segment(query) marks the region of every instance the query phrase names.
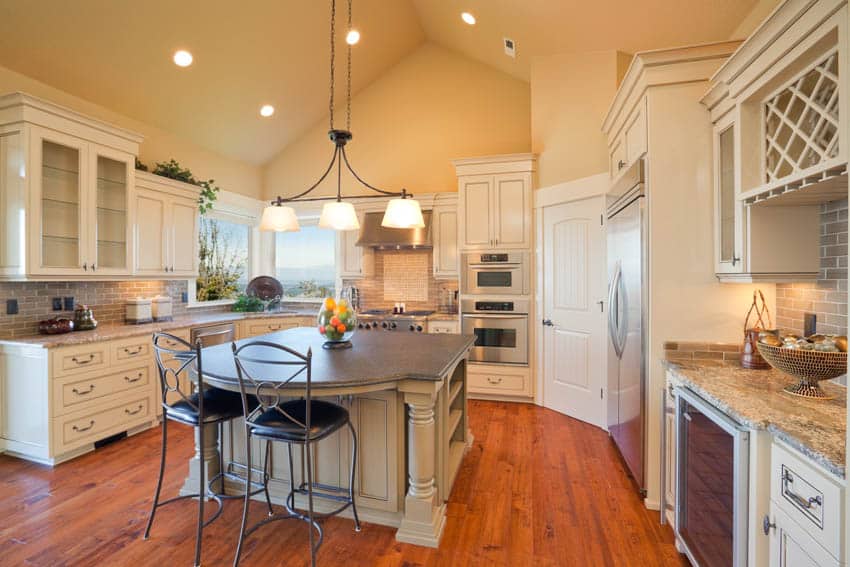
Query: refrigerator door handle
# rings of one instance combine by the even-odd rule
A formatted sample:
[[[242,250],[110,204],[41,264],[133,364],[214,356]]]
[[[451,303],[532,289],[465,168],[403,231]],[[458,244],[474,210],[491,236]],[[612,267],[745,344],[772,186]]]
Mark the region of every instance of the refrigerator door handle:
[[[629,309],[627,292],[622,273],[622,268],[619,272],[618,284],[619,288],[618,294],[618,307],[622,306],[622,317],[618,318],[619,352],[620,358],[625,350],[626,343],[628,336],[629,321],[628,312],[628,307]]]
[[[609,286],[609,301],[608,324],[609,335],[617,357],[620,358],[622,353],[620,349],[619,332],[617,323],[615,319],[618,313],[619,295],[619,282],[621,274],[619,262],[616,269]]]

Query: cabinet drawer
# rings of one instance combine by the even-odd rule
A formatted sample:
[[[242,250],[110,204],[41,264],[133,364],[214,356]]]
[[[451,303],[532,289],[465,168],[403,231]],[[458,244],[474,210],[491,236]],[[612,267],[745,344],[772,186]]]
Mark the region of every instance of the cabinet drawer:
[[[131,397],[111,405],[105,405],[87,412],[79,412],[73,415],[60,417],[55,420],[56,447],[55,452],[60,453],[114,434],[127,429],[151,419],[151,401],[149,392],[135,397]]]
[[[844,552],[843,531],[843,516],[844,502],[843,489],[837,479],[833,480],[795,452],[778,443],[772,445],[771,466],[771,498],[781,510],[802,527],[820,545],[835,557],[842,557]]]
[[[150,364],[126,370],[91,378],[57,381],[55,387],[54,410],[56,415],[64,413],[78,409],[82,404],[99,401],[106,396],[136,388],[150,385],[151,371]]]
[[[253,322],[248,322],[244,323],[245,332],[243,333],[245,337],[249,337],[261,335],[287,329],[298,327],[298,320],[291,318],[278,320],[268,320]]]
[[[106,343],[91,343],[93,344],[57,348],[53,353],[53,368],[52,373],[54,377],[59,377],[78,374],[104,368],[108,365],[108,353]]]
[[[144,336],[110,343],[111,356],[112,364],[122,364],[134,360],[148,357],[152,351],[152,337],[145,334]]]
[[[473,392],[485,393],[517,395],[526,393],[526,376],[522,374],[480,373],[474,373],[470,372],[468,375],[469,381],[469,390]]]

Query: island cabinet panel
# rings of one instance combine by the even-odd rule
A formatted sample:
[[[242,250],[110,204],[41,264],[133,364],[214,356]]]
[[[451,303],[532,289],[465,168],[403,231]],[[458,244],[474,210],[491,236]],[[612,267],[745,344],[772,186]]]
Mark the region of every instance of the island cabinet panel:
[[[811,535],[772,502],[771,510],[774,526],[772,530],[770,545],[770,567],[839,567],[841,563],[820,547]]]
[[[311,320],[306,317],[301,317],[297,318],[291,317],[280,317],[278,318],[268,318],[252,320],[247,320],[240,323],[238,329],[240,339],[248,338],[287,329],[295,328],[301,326],[307,326]]]

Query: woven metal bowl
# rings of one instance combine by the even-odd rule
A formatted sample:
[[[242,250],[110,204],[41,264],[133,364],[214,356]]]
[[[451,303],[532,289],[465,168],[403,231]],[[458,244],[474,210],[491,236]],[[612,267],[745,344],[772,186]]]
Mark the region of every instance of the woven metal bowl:
[[[798,383],[784,388],[785,392],[802,397],[822,399],[830,399],[834,397],[827,394],[817,385],[819,381],[835,378],[847,372],[847,352],[829,352],[800,349],[794,349],[772,346],[760,342],[756,344],[762,357],[773,367],[780,371],[798,379]]]

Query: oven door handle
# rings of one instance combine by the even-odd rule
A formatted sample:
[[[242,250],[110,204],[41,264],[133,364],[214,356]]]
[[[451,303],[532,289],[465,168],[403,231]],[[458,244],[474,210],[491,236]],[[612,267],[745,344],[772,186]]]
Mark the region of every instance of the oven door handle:
[[[509,263],[505,264],[468,264],[468,267],[473,269],[480,270],[485,270],[500,271],[517,269],[522,264],[518,263]]]
[[[468,313],[462,315],[462,318],[467,319],[483,318],[484,319],[502,319],[507,320],[528,319],[528,314],[506,315],[502,315],[486,313]]]

